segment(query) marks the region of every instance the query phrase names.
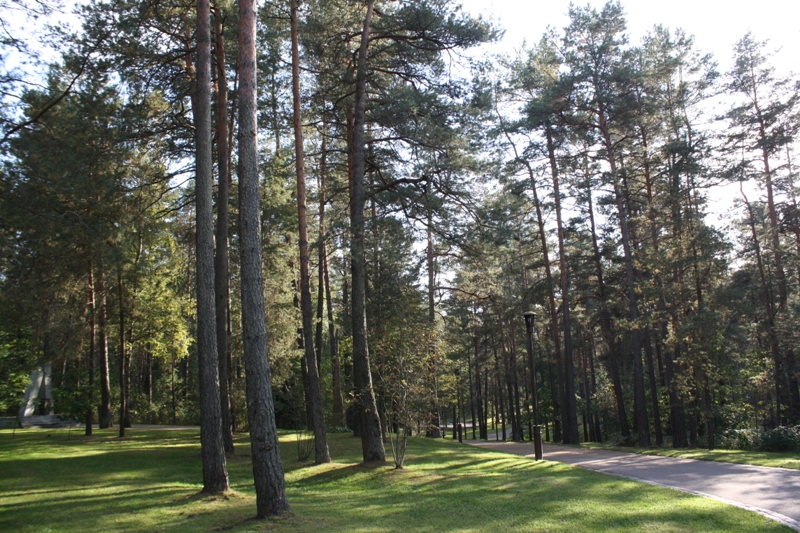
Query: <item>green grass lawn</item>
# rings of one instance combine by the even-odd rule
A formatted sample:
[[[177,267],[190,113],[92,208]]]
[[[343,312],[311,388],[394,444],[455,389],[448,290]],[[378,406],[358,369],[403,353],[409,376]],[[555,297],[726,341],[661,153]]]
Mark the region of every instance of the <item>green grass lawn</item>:
[[[760,452],[754,451],[732,450],[683,449],[661,448],[648,448],[607,446],[600,443],[582,443],[581,447],[596,449],[605,449],[660,456],[693,459],[772,467],[778,467],[792,469],[800,469],[800,454],[794,453]]]
[[[217,497],[199,496],[201,473],[198,432],[192,431],[131,430],[128,438],[116,439],[114,431],[99,431],[90,439],[74,435],[68,441],[66,431],[18,430],[13,438],[10,431],[0,431],[0,532],[106,532],[307,531],[311,532],[454,531],[552,531],[557,532],[606,531],[701,532],[790,531],[785,527],[752,513],[707,499],[550,462],[540,462],[441,440],[412,439],[404,471],[395,471],[389,466],[360,466],[360,441],[344,434],[329,435],[333,464],[318,466],[298,463],[293,434],[281,436],[292,515],[268,521],[254,521],[255,503],[247,436],[237,438],[237,456],[228,460],[232,493]]]

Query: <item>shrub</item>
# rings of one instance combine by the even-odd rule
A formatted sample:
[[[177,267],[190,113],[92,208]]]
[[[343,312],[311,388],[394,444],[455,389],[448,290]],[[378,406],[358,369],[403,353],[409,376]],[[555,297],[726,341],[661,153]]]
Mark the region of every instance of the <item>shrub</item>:
[[[759,437],[759,434],[755,429],[730,429],[723,432],[717,439],[717,447],[723,449],[746,450],[752,450],[756,449],[756,441]]]
[[[780,426],[759,435],[756,441],[756,449],[760,451],[773,452],[787,452],[800,451],[800,426]]]

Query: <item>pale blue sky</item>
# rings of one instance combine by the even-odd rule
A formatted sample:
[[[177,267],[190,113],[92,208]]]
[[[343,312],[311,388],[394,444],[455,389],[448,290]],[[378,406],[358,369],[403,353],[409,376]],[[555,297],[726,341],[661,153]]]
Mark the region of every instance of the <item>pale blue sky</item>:
[[[723,71],[730,67],[733,44],[750,29],[759,40],[770,39],[771,47],[783,49],[774,57],[775,68],[787,75],[789,71],[800,72],[800,0],[760,0],[756,2],[729,0],[628,0],[622,2],[627,15],[629,32],[632,41],[637,42],[654,24],[662,24],[671,28],[683,28],[689,35],[694,35],[700,50],[713,53]],[[493,47],[495,51],[511,51],[521,45],[524,38],[530,43],[537,42],[548,25],[560,29],[567,25],[569,0],[530,1],[526,0],[461,0],[464,10],[474,14],[481,14],[494,18],[507,30],[502,44]],[[577,5],[591,4],[600,10],[604,4],[604,0],[576,1]]]

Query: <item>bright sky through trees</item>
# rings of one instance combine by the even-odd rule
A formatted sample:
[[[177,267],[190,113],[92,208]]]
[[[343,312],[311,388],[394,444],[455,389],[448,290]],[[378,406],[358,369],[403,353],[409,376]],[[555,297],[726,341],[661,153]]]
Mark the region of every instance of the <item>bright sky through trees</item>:
[[[781,77],[800,70],[800,2],[781,0],[766,0],[755,2],[716,0],[674,0],[667,2],[655,2],[640,0],[622,0],[628,24],[628,34],[632,43],[638,43],[645,34],[658,24],[674,29],[682,29],[689,35],[694,36],[698,48],[703,52],[713,54],[721,75],[731,68],[735,42],[751,31],[758,40],[769,40],[768,50],[775,52],[770,62]],[[463,9],[467,12],[481,15],[495,22],[506,31],[501,41],[484,47],[486,54],[512,54],[521,49],[524,43],[528,46],[535,45],[549,26],[560,32],[569,23],[568,14],[570,0],[533,1],[519,0],[462,0]],[[710,196],[719,199],[709,203],[708,210],[711,223],[720,228],[728,224],[734,199],[740,196],[738,184],[721,187]],[[706,118],[711,123],[715,116],[726,112],[730,106],[723,95],[710,100]],[[580,0],[571,2],[578,6],[590,5],[600,11],[607,0]],[[758,195],[754,188],[751,193]]]
[[[675,0],[667,2],[655,2],[639,0],[628,0],[622,2],[627,16],[630,37],[636,41],[657,23],[673,28],[681,28],[695,37],[700,50],[713,53],[723,71],[730,66],[734,43],[749,30],[759,39],[769,39],[772,47],[781,49],[775,58],[774,64],[783,74],[797,70],[800,53],[800,3],[786,0],[764,0],[757,2],[714,0]],[[520,46],[524,40],[534,44],[549,25],[561,30],[568,22],[569,0],[552,0],[547,2],[518,0],[463,0],[462,5],[467,12],[484,15],[497,21],[506,31],[504,40],[494,49],[509,52]],[[591,5],[599,10],[606,2],[599,0],[573,2],[577,5]]]

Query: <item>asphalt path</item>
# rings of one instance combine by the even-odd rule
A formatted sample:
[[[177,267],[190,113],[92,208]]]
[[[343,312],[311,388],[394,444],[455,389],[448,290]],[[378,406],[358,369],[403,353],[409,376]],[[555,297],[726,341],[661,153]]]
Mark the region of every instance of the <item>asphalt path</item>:
[[[782,523],[795,530],[800,532],[800,470],[756,466],[637,454],[617,451],[585,449],[571,446],[543,445],[543,456],[545,460],[565,463],[588,469],[674,489],[714,499],[756,512]],[[469,444],[484,448],[534,458],[533,443],[522,443],[464,440]]]

